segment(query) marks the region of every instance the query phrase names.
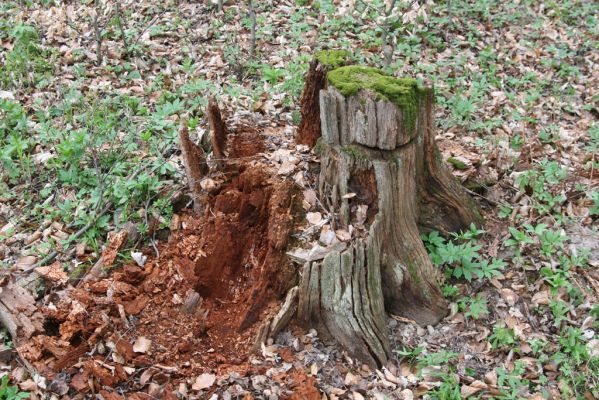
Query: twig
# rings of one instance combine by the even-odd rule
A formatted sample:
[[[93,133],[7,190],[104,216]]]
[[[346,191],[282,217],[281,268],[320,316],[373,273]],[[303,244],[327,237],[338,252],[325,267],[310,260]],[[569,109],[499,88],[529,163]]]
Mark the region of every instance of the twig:
[[[103,57],[102,54],[102,50],[101,45],[102,47],[101,29],[99,25],[100,4],[100,0],[94,0],[95,10],[95,15],[93,23],[96,41],[96,65],[101,67]]]
[[[123,24],[123,16],[122,11],[119,0],[115,2],[116,6],[117,20],[118,25],[122,38],[125,50],[125,55],[129,57],[129,49],[127,39],[125,34],[125,30]]]
[[[480,194],[476,192],[465,187],[463,188],[470,194],[481,198],[485,200],[494,206],[499,206],[502,204],[498,202]]]
[[[253,58],[255,54],[256,46],[256,15],[252,0],[248,0],[249,15],[251,22],[251,40],[250,57]]]

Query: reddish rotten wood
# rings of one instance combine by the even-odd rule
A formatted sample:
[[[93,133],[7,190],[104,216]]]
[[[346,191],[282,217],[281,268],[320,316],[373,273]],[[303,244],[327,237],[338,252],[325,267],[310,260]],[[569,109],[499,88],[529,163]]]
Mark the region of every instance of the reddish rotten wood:
[[[207,168],[205,155],[201,147],[192,142],[189,136],[185,123],[183,123],[179,131],[179,139],[182,153],[183,161],[188,181],[188,184],[194,200],[194,211],[200,213],[202,209],[201,198],[201,189],[200,182],[205,173]]]
[[[225,151],[227,140],[228,131],[222,117],[220,109],[213,95],[209,99],[207,111],[207,117],[210,125],[211,133],[211,141],[213,154],[218,164],[225,158]]]

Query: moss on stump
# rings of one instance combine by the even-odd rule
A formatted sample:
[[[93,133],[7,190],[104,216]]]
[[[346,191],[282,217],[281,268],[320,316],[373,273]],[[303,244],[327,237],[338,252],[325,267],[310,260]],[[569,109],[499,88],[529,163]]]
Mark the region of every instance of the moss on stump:
[[[357,66],[345,66],[330,71],[327,75],[328,82],[340,91],[340,93],[346,97],[355,95],[361,90],[369,90],[375,93],[378,100],[386,100],[391,102],[398,106],[404,113],[405,121],[408,131],[413,132],[415,128],[416,114],[419,95],[423,89],[419,87],[416,80],[409,78],[396,78],[386,74],[377,68]]]

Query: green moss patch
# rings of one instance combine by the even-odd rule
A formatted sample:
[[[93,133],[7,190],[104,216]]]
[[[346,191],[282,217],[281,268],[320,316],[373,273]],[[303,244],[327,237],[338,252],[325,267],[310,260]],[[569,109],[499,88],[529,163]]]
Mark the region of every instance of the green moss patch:
[[[330,68],[338,68],[346,65],[350,57],[350,53],[345,50],[326,50],[315,53],[315,56],[319,63],[324,65]]]
[[[453,157],[449,157],[447,160],[447,162],[454,166],[456,169],[460,170],[464,170],[468,168],[468,166],[463,162]]]
[[[364,160],[368,160],[368,157],[364,153],[354,146],[345,146],[341,148],[343,152],[356,159]]]
[[[421,90],[416,80],[409,78],[397,78],[388,75],[376,68],[357,66],[345,66],[330,71],[327,75],[329,83],[335,87],[346,97],[355,95],[361,90],[369,90],[375,92],[378,99],[382,99],[393,102],[404,112],[405,121],[408,131],[413,132],[415,125],[418,96]]]

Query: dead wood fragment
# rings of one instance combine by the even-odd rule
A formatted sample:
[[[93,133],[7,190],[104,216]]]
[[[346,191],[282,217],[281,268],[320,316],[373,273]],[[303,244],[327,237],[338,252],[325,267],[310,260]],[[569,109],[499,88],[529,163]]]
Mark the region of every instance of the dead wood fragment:
[[[253,349],[254,352],[260,350],[262,345],[266,342],[268,338],[275,338],[277,334],[285,328],[296,314],[298,306],[298,298],[299,288],[296,286],[289,290],[284,301],[279,310],[274,316],[267,318],[265,322],[260,326]]]
[[[23,341],[43,332],[44,317],[35,305],[35,300],[29,291],[11,282],[6,282],[0,289],[0,322],[8,331],[17,347]]]
[[[228,131],[222,117],[220,109],[214,96],[210,96],[207,111],[207,117],[210,125],[212,150],[214,157],[217,161],[217,165],[220,167],[222,160],[226,157],[225,153]]]
[[[115,261],[119,251],[123,248],[127,241],[128,237],[128,233],[126,230],[122,230],[117,233],[113,235],[109,238],[109,243],[106,249],[103,253],[102,256],[103,265],[107,267],[111,266]]]
[[[202,297],[195,291],[189,290],[182,306],[182,312],[188,314],[193,314],[201,303]]]
[[[187,127],[185,123],[182,123],[179,132],[179,138],[182,154],[183,161],[188,181],[188,185],[193,197],[194,203],[194,211],[197,213],[201,213],[202,209],[201,194],[201,190],[200,182],[205,173],[206,161],[204,152],[201,147],[192,142],[189,136]]]

